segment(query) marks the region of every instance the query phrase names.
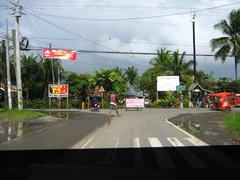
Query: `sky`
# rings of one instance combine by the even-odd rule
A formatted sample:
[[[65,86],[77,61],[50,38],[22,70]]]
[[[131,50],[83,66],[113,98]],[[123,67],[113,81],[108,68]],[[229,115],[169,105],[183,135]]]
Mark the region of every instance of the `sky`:
[[[30,48],[39,48],[39,50],[31,51],[34,55],[41,54],[41,47],[48,47],[51,42],[52,48],[58,48],[78,50],[97,50],[112,51],[147,52],[156,52],[157,49],[166,48],[172,51],[179,49],[180,53],[184,51],[188,54],[192,54],[192,24],[193,12],[196,11],[195,23],[196,33],[196,54],[212,54],[210,43],[210,39],[224,36],[221,32],[213,29],[213,25],[226,18],[232,9],[238,9],[240,8],[240,1],[234,0],[167,0],[100,0],[56,0],[52,1],[48,0],[20,0],[24,13],[20,19],[20,28],[21,36],[27,37],[30,41]],[[154,56],[107,54],[93,54],[79,53],[76,62],[62,60],[62,64],[65,70],[80,73],[90,73],[101,68],[112,68],[118,66],[125,69],[129,66],[135,66],[140,74],[150,67],[149,60]],[[197,69],[213,75],[216,79],[220,77],[228,77],[234,79],[234,62],[232,58],[228,58],[224,64],[219,60],[215,61],[213,57],[197,57]],[[10,14],[11,10],[7,9],[1,5],[11,6],[10,0],[0,0],[0,40],[5,32],[5,18],[8,18],[10,29],[15,28],[15,18]],[[217,7],[238,2],[234,5],[200,11],[199,10],[213,7]],[[192,59],[192,57],[186,57],[186,61]]]

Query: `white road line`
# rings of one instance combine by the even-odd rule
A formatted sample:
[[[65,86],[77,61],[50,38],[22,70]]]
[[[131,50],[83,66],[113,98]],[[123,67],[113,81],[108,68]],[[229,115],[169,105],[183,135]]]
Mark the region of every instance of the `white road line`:
[[[175,147],[183,147],[184,146],[177,138],[173,137],[167,137],[167,140]]]
[[[84,149],[94,138],[95,137],[91,137],[81,148],[82,149]]]
[[[134,137],[132,138],[133,140],[133,147],[136,148],[140,148],[140,144],[139,139],[138,137]]]
[[[116,137],[113,139],[117,142],[115,142],[115,146],[113,147],[118,148],[119,143],[120,139],[120,137]]]
[[[158,138],[154,137],[149,137],[148,139],[151,146],[152,147],[163,147],[163,146],[159,140]]]
[[[192,144],[196,146],[196,145],[199,146],[206,146],[207,144],[200,140],[199,139],[190,137],[191,138],[185,138],[183,139],[187,140]]]
[[[179,115],[174,115],[176,116],[169,117],[165,119],[165,123],[166,122],[170,125],[174,127],[188,136],[192,138],[193,139],[191,139],[194,146],[208,146],[208,144],[206,143],[194,136],[189,133],[178,127],[172,123],[168,121],[168,119],[174,117],[178,116]]]

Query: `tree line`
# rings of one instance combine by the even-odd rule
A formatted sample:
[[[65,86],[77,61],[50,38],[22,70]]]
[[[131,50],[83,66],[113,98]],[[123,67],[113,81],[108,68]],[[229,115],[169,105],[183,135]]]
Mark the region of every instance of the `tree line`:
[[[179,50],[173,51],[163,48],[157,50],[157,56],[149,60],[150,68],[146,69],[141,76],[138,72],[138,69],[133,66],[126,68],[117,67],[110,69],[103,68],[95,71],[91,74],[83,73],[77,73],[65,71],[61,64],[61,62],[50,59],[43,60],[40,56],[28,55],[21,56],[22,80],[24,99],[28,100],[41,99],[47,101],[48,95],[48,84],[53,84],[52,70],[56,78],[58,74],[58,70],[60,68],[61,82],[69,84],[69,93],[70,99],[75,100],[84,99],[95,86],[103,86],[106,92],[113,90],[119,94],[127,94],[129,90],[134,87],[137,90],[147,92],[152,101],[156,101],[157,76],[170,76],[174,75],[180,77],[180,84],[185,85],[188,87],[193,83],[193,60],[186,60],[185,52],[180,52]],[[224,62],[229,54],[234,57],[235,67],[235,82],[228,78],[220,78],[217,82],[211,75],[201,71],[196,72],[195,80],[205,88],[210,90],[221,91],[221,90],[239,92],[239,86],[237,66],[240,58],[240,10],[233,10],[228,16],[227,18],[214,25],[214,28],[221,31],[224,35],[223,37],[215,38],[210,41],[212,50],[215,54],[215,60],[220,59]],[[5,59],[6,49],[3,41],[0,48],[0,76],[1,88],[6,82],[6,72]],[[12,85],[16,84],[14,57],[11,57],[10,64]],[[53,67],[51,61],[55,61]]]

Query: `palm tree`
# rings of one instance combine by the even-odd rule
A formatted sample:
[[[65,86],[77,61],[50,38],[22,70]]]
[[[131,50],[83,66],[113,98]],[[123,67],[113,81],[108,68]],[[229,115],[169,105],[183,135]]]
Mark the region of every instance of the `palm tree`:
[[[187,62],[184,61],[185,55],[187,53],[183,52],[181,55],[179,52],[179,50],[178,50],[173,53],[172,60],[170,64],[170,67],[173,73],[173,75],[181,76],[180,77],[180,78],[187,74],[189,74],[190,67],[193,65],[193,60],[191,60]]]
[[[163,49],[157,50],[157,57],[154,57],[154,58],[150,60],[150,64],[154,66],[160,66],[158,65],[164,66],[169,65],[169,64],[171,60],[171,54],[170,56],[171,51],[170,50],[166,50],[165,48]]]
[[[130,66],[132,67],[127,67],[129,68],[125,69],[125,74],[124,72],[125,77],[128,82],[130,87],[129,86],[130,90],[132,85],[133,86],[135,83],[136,78],[138,74],[137,70],[138,71],[134,66]]]
[[[28,101],[29,97],[29,92],[31,89],[34,83],[40,79],[41,77],[41,69],[37,61],[37,56],[32,56],[34,55],[29,56],[23,55],[21,58],[21,68],[22,74],[23,92],[24,90],[26,94],[26,98]]]
[[[235,61],[235,79],[237,82],[238,76],[238,72],[237,67],[240,56],[240,9],[238,10],[233,10],[229,15],[227,20],[222,20],[218,23],[214,25],[214,29],[221,30],[222,32],[225,36],[219,38],[215,38],[211,40],[212,52],[216,51],[215,54],[215,59],[220,58],[221,58],[224,63],[228,54],[229,54],[233,56]]]

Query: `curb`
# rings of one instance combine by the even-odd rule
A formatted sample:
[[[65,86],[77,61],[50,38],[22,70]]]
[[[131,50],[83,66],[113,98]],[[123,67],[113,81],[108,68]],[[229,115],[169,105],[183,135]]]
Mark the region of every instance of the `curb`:
[[[196,137],[182,129],[178,127],[172,123],[168,121],[168,119],[179,116],[180,115],[176,115],[174,116],[168,117],[164,119],[165,122],[174,127],[185,134],[191,138],[185,138],[188,140],[194,145],[197,146],[208,146],[210,145]]]

